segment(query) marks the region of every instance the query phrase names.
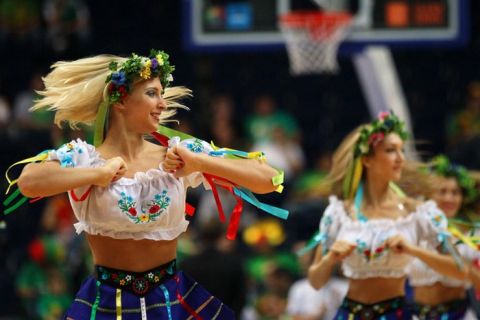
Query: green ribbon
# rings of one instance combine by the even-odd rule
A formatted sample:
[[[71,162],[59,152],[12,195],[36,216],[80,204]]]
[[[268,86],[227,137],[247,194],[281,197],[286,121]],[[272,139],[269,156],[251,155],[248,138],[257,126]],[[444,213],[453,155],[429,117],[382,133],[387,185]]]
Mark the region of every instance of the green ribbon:
[[[196,139],[196,138],[192,136],[182,132],[163,126],[159,126],[157,130],[157,132],[169,138],[176,136],[180,137],[181,140],[190,139]]]
[[[106,101],[102,101],[102,102],[99,106],[95,121],[94,128],[94,146],[97,147],[103,142],[104,138],[104,133],[105,127],[108,111],[109,103]]]

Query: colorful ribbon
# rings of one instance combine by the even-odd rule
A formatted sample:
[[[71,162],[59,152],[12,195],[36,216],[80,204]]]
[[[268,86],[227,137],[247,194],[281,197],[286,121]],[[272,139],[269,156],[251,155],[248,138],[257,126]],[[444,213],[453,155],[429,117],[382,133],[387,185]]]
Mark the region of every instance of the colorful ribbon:
[[[245,200],[260,209],[282,219],[288,219],[288,211],[286,210],[265,204],[258,201],[251,191],[245,188],[241,187],[230,181],[221,177],[216,176],[209,174],[203,173],[204,178],[210,186],[219,212],[219,217],[222,222],[226,221],[224,210],[219,196],[216,181],[221,181],[233,187],[229,187],[219,184],[219,186],[229,191],[235,197],[237,202],[230,216],[230,220],[227,229],[227,239],[234,240],[236,237],[240,222],[241,213],[243,209],[243,205],[242,200]],[[221,156],[225,155],[229,158],[241,158],[265,160],[263,152],[246,152],[225,148],[220,149],[212,143],[211,144],[213,151],[208,154],[212,156]],[[168,139],[177,136],[181,139],[197,139],[192,136],[160,125],[158,132],[152,132],[151,135],[164,146],[168,146]],[[272,178],[272,183],[277,187],[277,191],[280,192],[284,189],[282,185],[284,176],[282,171],[279,171],[279,174]]]
[[[105,126],[107,118],[109,103],[108,101],[102,101],[99,106],[98,109],[94,125],[94,146],[97,147],[103,142],[104,138]]]

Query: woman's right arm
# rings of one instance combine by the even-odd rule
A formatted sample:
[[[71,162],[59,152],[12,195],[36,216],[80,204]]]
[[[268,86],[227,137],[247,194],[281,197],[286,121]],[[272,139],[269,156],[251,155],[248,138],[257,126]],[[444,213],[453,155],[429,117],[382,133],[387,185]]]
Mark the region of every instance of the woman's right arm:
[[[330,278],[334,268],[335,268],[336,264],[342,260],[349,255],[357,246],[353,244],[342,240],[336,240],[333,244],[328,252],[323,256],[323,250],[321,245],[319,245],[316,252],[314,261],[309,268],[308,273],[308,278],[310,283],[314,288],[318,290],[326,284]]]
[[[60,166],[60,163],[56,161],[48,161],[41,163],[33,163],[25,166],[18,180],[18,186],[23,195],[30,197],[43,197],[55,195],[76,188],[92,185],[96,185],[104,187],[125,174],[127,167],[123,159],[119,157],[107,160],[104,166],[93,168],[89,167],[85,168],[69,168]]]

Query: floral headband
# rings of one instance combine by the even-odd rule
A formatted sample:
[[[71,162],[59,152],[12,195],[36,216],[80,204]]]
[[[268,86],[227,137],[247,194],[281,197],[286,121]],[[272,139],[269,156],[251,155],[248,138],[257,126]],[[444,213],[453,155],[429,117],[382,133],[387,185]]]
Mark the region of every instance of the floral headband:
[[[381,112],[378,117],[371,123],[362,128],[360,135],[354,147],[354,158],[347,170],[343,183],[342,188],[344,199],[351,199],[356,193],[360,184],[363,170],[361,160],[361,156],[372,154],[373,147],[383,140],[388,133],[397,133],[403,141],[408,138],[408,133],[405,128],[405,123],[398,118],[393,112]]]
[[[406,140],[408,137],[408,133],[405,129],[405,123],[398,118],[393,112],[381,112],[376,120],[362,129],[360,133],[360,136],[355,145],[355,157],[357,157],[370,154],[374,146],[375,146],[384,139],[386,135],[393,132],[398,134],[402,140]]]
[[[146,80],[157,77],[160,79],[163,89],[167,88],[173,79],[171,73],[175,70],[174,66],[169,64],[169,55],[165,52],[152,49],[148,57],[139,56],[134,53],[124,62],[120,64],[114,61],[110,63],[109,68],[112,72],[107,78],[105,82],[108,83],[108,98],[99,105],[95,121],[94,134],[94,145],[98,146],[103,142],[105,125],[107,120],[108,107],[114,103],[123,101],[128,95],[135,80],[139,78]]]
[[[469,203],[473,202],[479,196],[478,192],[476,188],[475,181],[471,176],[466,168],[462,166],[451,163],[447,157],[443,155],[439,155],[432,159],[431,163],[430,172],[443,177],[451,177],[455,178],[458,184],[462,190],[464,194],[464,202]]]
[[[113,61],[110,63],[109,68],[112,72],[106,79],[106,83],[109,83],[108,90],[109,103],[111,104],[122,101],[128,94],[131,89],[131,85],[135,79],[139,77],[146,80],[157,77],[159,77],[163,88],[168,87],[173,78],[171,73],[175,70],[174,66],[169,64],[169,55],[163,51],[160,51],[152,49],[148,57],[139,56],[134,53],[126,61],[119,65],[117,62]]]

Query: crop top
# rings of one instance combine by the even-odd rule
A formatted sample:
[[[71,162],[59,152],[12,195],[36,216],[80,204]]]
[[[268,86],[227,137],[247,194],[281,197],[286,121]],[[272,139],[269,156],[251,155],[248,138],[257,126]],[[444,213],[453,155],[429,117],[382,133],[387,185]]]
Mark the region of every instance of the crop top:
[[[70,192],[69,197],[73,210],[78,222],[74,225],[77,233],[84,231],[90,234],[96,234],[119,239],[131,239],[172,240],[185,231],[189,223],[185,218],[185,211],[186,189],[190,187],[196,187],[204,181],[204,186],[208,186],[200,172],[193,173],[185,177],[177,179],[173,174],[164,171],[160,166],[147,171],[135,173],[133,178],[123,177],[106,187],[92,186],[88,197],[82,201],[76,201]],[[102,166],[106,161],[99,155],[94,146],[78,139],[66,144],[56,150],[49,151],[48,160],[56,160],[64,167],[84,168],[89,167],[93,168]],[[205,142],[200,140],[192,141],[184,140],[180,142],[175,140],[195,152],[209,151],[210,146]],[[76,195],[83,195],[91,186],[74,189]]]
[[[410,283],[413,287],[420,286],[429,286],[438,282],[448,287],[463,287],[467,290],[471,286],[471,282],[459,280],[447,277],[436,272],[418,259],[414,259],[408,270]],[[470,262],[480,258],[480,252],[463,243],[459,243],[456,247],[460,255],[466,260]],[[437,250],[434,248],[430,247],[428,243],[424,242],[420,244],[424,249]]]
[[[331,195],[329,199],[329,204],[324,213],[320,223],[319,243],[325,253],[336,240],[343,240],[356,244],[354,251],[342,261],[342,271],[347,278],[360,279],[375,277],[398,278],[407,275],[407,268],[412,260],[411,256],[404,254],[396,254],[389,251],[385,244],[388,238],[400,234],[410,243],[417,244],[424,241],[435,247],[440,244],[443,239],[449,236],[446,230],[447,226],[447,221],[444,215],[437,207],[435,201],[428,201],[418,205],[415,211],[406,216],[395,219],[382,218],[378,219],[371,219],[364,222],[352,219],[348,214],[342,201]]]

